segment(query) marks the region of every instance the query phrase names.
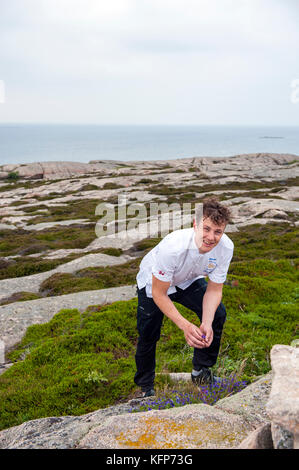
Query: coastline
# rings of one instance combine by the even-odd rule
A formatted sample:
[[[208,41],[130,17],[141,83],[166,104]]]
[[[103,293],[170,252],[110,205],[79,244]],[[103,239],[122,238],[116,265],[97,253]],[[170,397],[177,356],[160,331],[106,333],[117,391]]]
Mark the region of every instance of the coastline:
[[[242,165],[245,172],[248,171],[250,165],[254,167],[259,167],[263,165],[266,169],[274,164],[283,165],[287,165],[298,160],[299,156],[295,154],[283,153],[255,153],[247,154],[234,155],[227,157],[196,157],[198,156],[160,160],[132,160],[128,161],[116,160],[91,160],[87,163],[66,161],[51,161],[15,164],[8,164],[0,165],[0,181],[8,178],[10,172],[17,172],[21,178],[34,179],[55,179],[67,177],[85,175],[103,172],[103,176],[111,174],[111,170],[120,175],[130,170],[141,169],[145,172],[154,167],[158,169],[183,170],[185,166],[192,167],[197,171],[205,169],[215,163],[222,164],[223,168],[233,165]]]

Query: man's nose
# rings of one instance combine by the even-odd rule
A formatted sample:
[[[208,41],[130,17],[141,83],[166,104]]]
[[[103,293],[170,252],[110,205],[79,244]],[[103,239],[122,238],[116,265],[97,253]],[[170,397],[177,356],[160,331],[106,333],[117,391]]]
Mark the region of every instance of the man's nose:
[[[209,232],[208,235],[208,239],[210,240],[214,240],[215,238],[215,234],[213,232]]]

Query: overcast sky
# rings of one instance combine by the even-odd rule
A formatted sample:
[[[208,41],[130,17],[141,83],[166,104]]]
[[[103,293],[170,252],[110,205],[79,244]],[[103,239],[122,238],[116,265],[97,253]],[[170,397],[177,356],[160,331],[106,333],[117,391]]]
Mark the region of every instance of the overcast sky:
[[[299,125],[299,104],[291,101],[291,82],[299,78],[298,46],[299,42],[299,0],[0,0],[0,79],[5,86],[5,102],[0,105],[0,122],[30,122],[120,124],[182,124]]]

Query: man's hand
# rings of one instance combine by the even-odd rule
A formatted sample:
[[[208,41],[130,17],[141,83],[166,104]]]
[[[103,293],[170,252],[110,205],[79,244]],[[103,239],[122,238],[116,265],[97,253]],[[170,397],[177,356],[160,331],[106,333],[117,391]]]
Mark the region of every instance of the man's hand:
[[[202,322],[199,329],[201,336],[204,338],[205,344],[204,348],[205,347],[209,347],[211,344],[213,340],[213,330],[211,326],[210,325],[206,325],[203,323]]]
[[[197,326],[193,324],[188,322],[186,326],[183,329],[184,334],[186,341],[189,346],[201,349],[208,346],[207,345],[206,339],[203,338],[203,334],[205,337],[206,333],[205,331],[201,331]]]
[[[167,295],[167,291],[170,286],[170,282],[159,281],[153,274],[152,279],[152,288],[153,300],[163,313],[175,323],[184,333],[186,341],[189,346],[201,349],[211,345],[213,338],[213,331],[211,326],[210,326],[214,316],[214,313],[217,307],[216,302],[219,304],[221,300],[221,297],[216,296],[216,301],[214,292],[210,292],[214,289],[208,286],[209,290],[209,302],[205,302],[209,305],[205,306],[204,313],[205,318],[199,327],[188,321],[180,314],[171,300]],[[208,307],[212,303],[212,308],[211,313]],[[207,295],[205,293],[204,302]]]

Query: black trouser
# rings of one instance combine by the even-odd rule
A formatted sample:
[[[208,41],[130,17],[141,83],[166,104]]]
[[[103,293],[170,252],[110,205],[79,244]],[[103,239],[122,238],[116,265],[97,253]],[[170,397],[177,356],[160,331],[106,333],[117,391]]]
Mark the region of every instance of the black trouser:
[[[156,344],[160,337],[160,333],[164,315],[162,311],[157,306],[152,298],[147,297],[145,288],[141,289],[137,289],[138,295],[137,322],[137,327],[139,335],[135,358],[137,371],[134,380],[136,384],[144,390],[154,387]],[[226,317],[226,311],[224,306],[221,302],[216,311],[212,325],[213,331],[213,341],[209,347],[200,349],[194,348],[193,363],[193,368],[199,370],[202,366],[211,367],[216,363],[219,351],[222,332]],[[187,289],[183,290],[176,287],[177,292],[169,295],[170,299],[182,305],[195,312],[201,321],[202,315],[202,309],[203,297],[208,283],[202,278],[193,282]]]

